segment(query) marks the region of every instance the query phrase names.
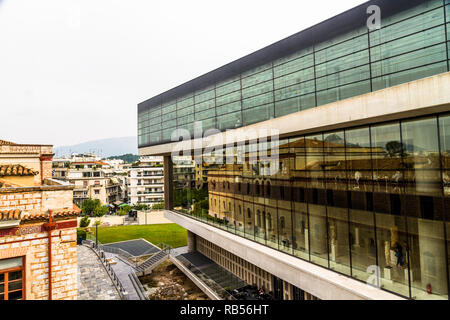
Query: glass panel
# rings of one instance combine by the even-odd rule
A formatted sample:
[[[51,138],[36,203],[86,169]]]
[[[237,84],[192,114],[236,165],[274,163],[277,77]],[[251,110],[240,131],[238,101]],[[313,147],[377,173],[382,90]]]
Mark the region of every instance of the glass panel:
[[[305,260],[309,260],[309,242],[308,219],[308,215],[307,204],[303,202],[294,202],[294,215],[293,219],[294,229],[294,237],[293,246],[295,255]]]
[[[337,73],[327,76],[317,79],[316,83],[318,91],[326,89],[344,85],[350,83],[365,80],[370,78],[370,70],[368,65],[346,70],[348,71],[337,72],[339,69],[332,70]]]
[[[347,174],[350,190],[356,190],[360,192],[372,192],[372,174],[370,133],[369,128],[358,129],[346,130],[345,134],[346,144]]]
[[[403,37],[409,34],[415,33],[425,29],[431,28],[440,24],[444,23],[444,11],[440,8],[420,15],[393,25],[384,27],[382,29],[371,32],[370,37],[371,42],[371,46],[386,42],[391,41],[398,38]]]
[[[413,218],[408,218],[409,248],[409,261],[407,258],[406,263],[410,265],[410,274],[412,289],[412,298],[425,300],[436,299],[448,300],[447,262],[445,256],[444,224],[442,222]]]
[[[266,105],[246,110],[243,111],[243,124],[245,125],[249,125],[254,123],[263,121],[268,120],[273,118],[273,108],[274,110],[273,104],[268,104]]]
[[[299,84],[281,89],[275,91],[275,99],[276,101],[283,100],[289,98],[306,94],[311,93],[315,91],[315,82],[313,81],[308,81]]]
[[[10,272],[8,275],[8,281],[12,281],[22,279],[22,271],[17,271],[15,272]]]
[[[280,117],[292,113],[311,108],[315,106],[315,93],[310,94],[284,100],[275,102],[275,117]]]
[[[273,102],[273,94],[274,93],[271,92],[264,94],[250,98],[243,100],[242,105],[242,109],[247,109],[255,107],[261,105],[271,103]]]
[[[414,6],[410,8],[405,9],[400,12],[388,17],[382,17],[382,25],[387,25],[395,23],[402,20],[410,18],[421,13],[443,5],[443,4],[442,0],[428,0]]]
[[[244,88],[252,86],[261,83],[272,79],[273,77],[272,69],[268,69],[268,70],[262,72],[242,79],[242,88]]]
[[[273,91],[273,81],[271,80],[254,86],[248,87],[242,90],[242,98],[247,98],[265,93]],[[240,95],[239,98],[240,100]]]
[[[322,166],[325,172],[326,186],[328,190],[332,189],[337,190],[347,190],[346,171],[345,150],[344,131],[337,131],[339,132],[324,133],[324,161]]]
[[[240,111],[241,109],[241,101],[239,101],[233,103],[221,106],[216,108],[217,115],[221,115],[233,112]]]
[[[15,291],[17,292],[12,292],[11,294],[11,291],[8,295],[8,299],[11,300],[18,300],[22,299],[22,291]]]
[[[3,283],[4,281],[4,276],[5,278],[4,274],[0,274],[0,283]]]
[[[322,105],[334,102],[352,97],[370,92],[370,81],[364,81],[336,88],[323,91],[317,93],[317,106]]]
[[[441,159],[443,171],[443,178],[444,194],[446,197],[450,197],[450,115],[439,117],[440,136],[440,140],[441,148],[440,146],[441,154]],[[450,233],[450,229],[448,229],[447,233]],[[448,219],[450,219],[450,216],[447,215]]]
[[[373,213],[367,211],[350,209],[350,235],[351,247],[352,269],[352,275],[353,277],[366,282],[372,274],[369,269],[370,266],[377,266],[376,255],[375,233]],[[356,193],[352,193],[352,197],[351,202],[357,202],[359,199],[352,199],[356,197]]]
[[[310,245],[311,261],[315,263],[323,266],[328,267],[328,256],[327,239],[326,216],[326,207],[319,205],[309,204],[309,218],[311,228],[310,231]]]
[[[4,300],[4,294],[0,294],[0,300]]]
[[[218,117],[217,118],[217,122],[218,128],[219,130],[230,129],[236,128],[242,126],[242,117],[241,112],[236,112],[230,114]]]
[[[314,79],[314,68],[308,68],[292,73],[288,75],[277,78],[274,81],[274,88],[277,89],[285,87],[303,82]]]
[[[0,293],[3,293],[4,291],[4,284],[0,284]]]
[[[221,87],[217,87],[216,90],[217,97],[230,93],[236,91],[240,90],[241,88],[240,80],[228,84]]]
[[[8,291],[13,291],[22,289],[22,281],[17,281],[13,282],[8,282]]]
[[[292,253],[292,219],[290,207],[290,202],[286,201],[278,201],[278,225],[279,245],[279,249],[288,253]]]
[[[316,52],[316,64],[318,64],[346,55],[368,48],[368,44],[367,35],[363,35],[356,38],[337,44],[320,51]]]
[[[441,185],[438,136],[437,119],[434,117],[432,118],[408,121],[402,122],[402,142],[405,154],[404,164],[407,169],[405,174],[406,184],[406,193],[416,195],[442,195]],[[428,213],[432,217],[434,213],[430,212]]]
[[[216,99],[216,105],[219,106],[241,100],[241,92],[239,91],[235,92],[233,92],[233,93],[222,96]]]
[[[382,288],[396,293],[409,298],[408,268],[405,263],[405,259],[407,244],[406,240],[405,221],[404,217],[400,216],[400,212],[395,209],[390,213],[376,213],[376,222],[378,254],[378,264],[380,268],[381,279],[380,283]]]
[[[353,54],[334,60],[322,64],[316,65],[316,76],[321,77],[331,73],[334,73],[353,68],[359,66],[369,64],[369,50],[365,50],[360,52]]]
[[[401,71],[446,60],[446,48],[445,44],[441,44],[423,49],[386,59],[372,64],[372,76],[375,77],[387,74],[395,73]],[[406,46],[410,45],[407,42]]]
[[[374,192],[387,193],[400,193],[402,187],[403,177],[403,167],[402,160],[403,148],[400,137],[400,125],[397,121],[396,123],[386,124],[371,127],[372,143],[372,158],[373,172]],[[386,205],[388,203],[382,203]]]
[[[350,275],[349,233],[348,224],[348,209],[331,206],[328,206],[327,212],[328,218],[329,252],[330,268],[338,272],[345,274]],[[341,194],[345,197],[345,193]]]

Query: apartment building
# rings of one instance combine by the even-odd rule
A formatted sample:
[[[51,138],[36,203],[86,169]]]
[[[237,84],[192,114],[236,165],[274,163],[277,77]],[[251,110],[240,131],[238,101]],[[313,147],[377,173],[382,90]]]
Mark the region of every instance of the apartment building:
[[[120,168],[116,170],[120,165],[115,163],[111,164],[101,159],[95,155],[80,155],[76,154],[69,158],[54,159],[53,164],[53,177],[58,180],[67,181],[75,185],[74,193],[73,197],[76,204],[80,206],[84,200],[91,199],[99,199],[103,205],[109,205],[120,204],[124,202],[126,195],[126,186],[125,177],[127,172]]]
[[[133,165],[129,170],[128,187],[128,193],[129,203],[132,205],[141,204],[145,204],[150,206],[164,201],[164,183],[163,178],[164,174],[163,163],[163,158],[159,157],[141,157],[137,164]]]
[[[188,230],[189,250],[200,252],[250,284],[262,286],[277,299],[421,299],[448,300],[450,231],[450,59],[450,2],[446,0],[374,0],[363,4],[143,102],[138,105],[139,155],[164,157],[165,216]],[[188,154],[206,179],[202,184],[175,183],[178,164],[172,152],[184,149],[183,158]],[[373,15],[374,10],[381,13],[379,22]],[[173,135],[181,137],[172,141]]]

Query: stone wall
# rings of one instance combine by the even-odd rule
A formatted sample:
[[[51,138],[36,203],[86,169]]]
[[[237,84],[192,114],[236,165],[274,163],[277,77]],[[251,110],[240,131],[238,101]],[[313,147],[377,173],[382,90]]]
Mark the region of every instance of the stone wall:
[[[0,193],[0,210],[15,209],[15,208],[26,211],[31,210],[37,210],[41,208],[42,202],[42,197],[40,191],[33,192],[28,192],[6,193]]]
[[[0,259],[20,257],[25,257],[25,289],[26,287],[25,299],[30,300],[47,300],[49,296],[48,286],[49,280],[48,233],[43,230],[43,223],[21,226],[16,235],[8,235],[0,238]],[[77,276],[77,263],[76,230],[74,227],[57,230],[52,231],[52,296],[54,300],[76,300],[78,291]]]

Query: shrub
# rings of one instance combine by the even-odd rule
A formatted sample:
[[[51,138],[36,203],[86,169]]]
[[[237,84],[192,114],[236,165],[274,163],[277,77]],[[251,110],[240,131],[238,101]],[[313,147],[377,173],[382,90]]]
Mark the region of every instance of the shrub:
[[[155,204],[152,207],[153,210],[163,210],[165,209],[165,205],[164,202],[159,203]]]
[[[80,228],[84,228],[89,226],[90,224],[90,220],[88,216],[86,214],[80,221]]]

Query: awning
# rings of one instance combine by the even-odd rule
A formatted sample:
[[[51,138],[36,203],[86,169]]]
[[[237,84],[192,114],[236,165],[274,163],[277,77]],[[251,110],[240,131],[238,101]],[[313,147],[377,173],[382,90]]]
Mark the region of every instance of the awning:
[[[123,203],[121,201],[117,201],[113,203],[115,206],[119,206]]]

